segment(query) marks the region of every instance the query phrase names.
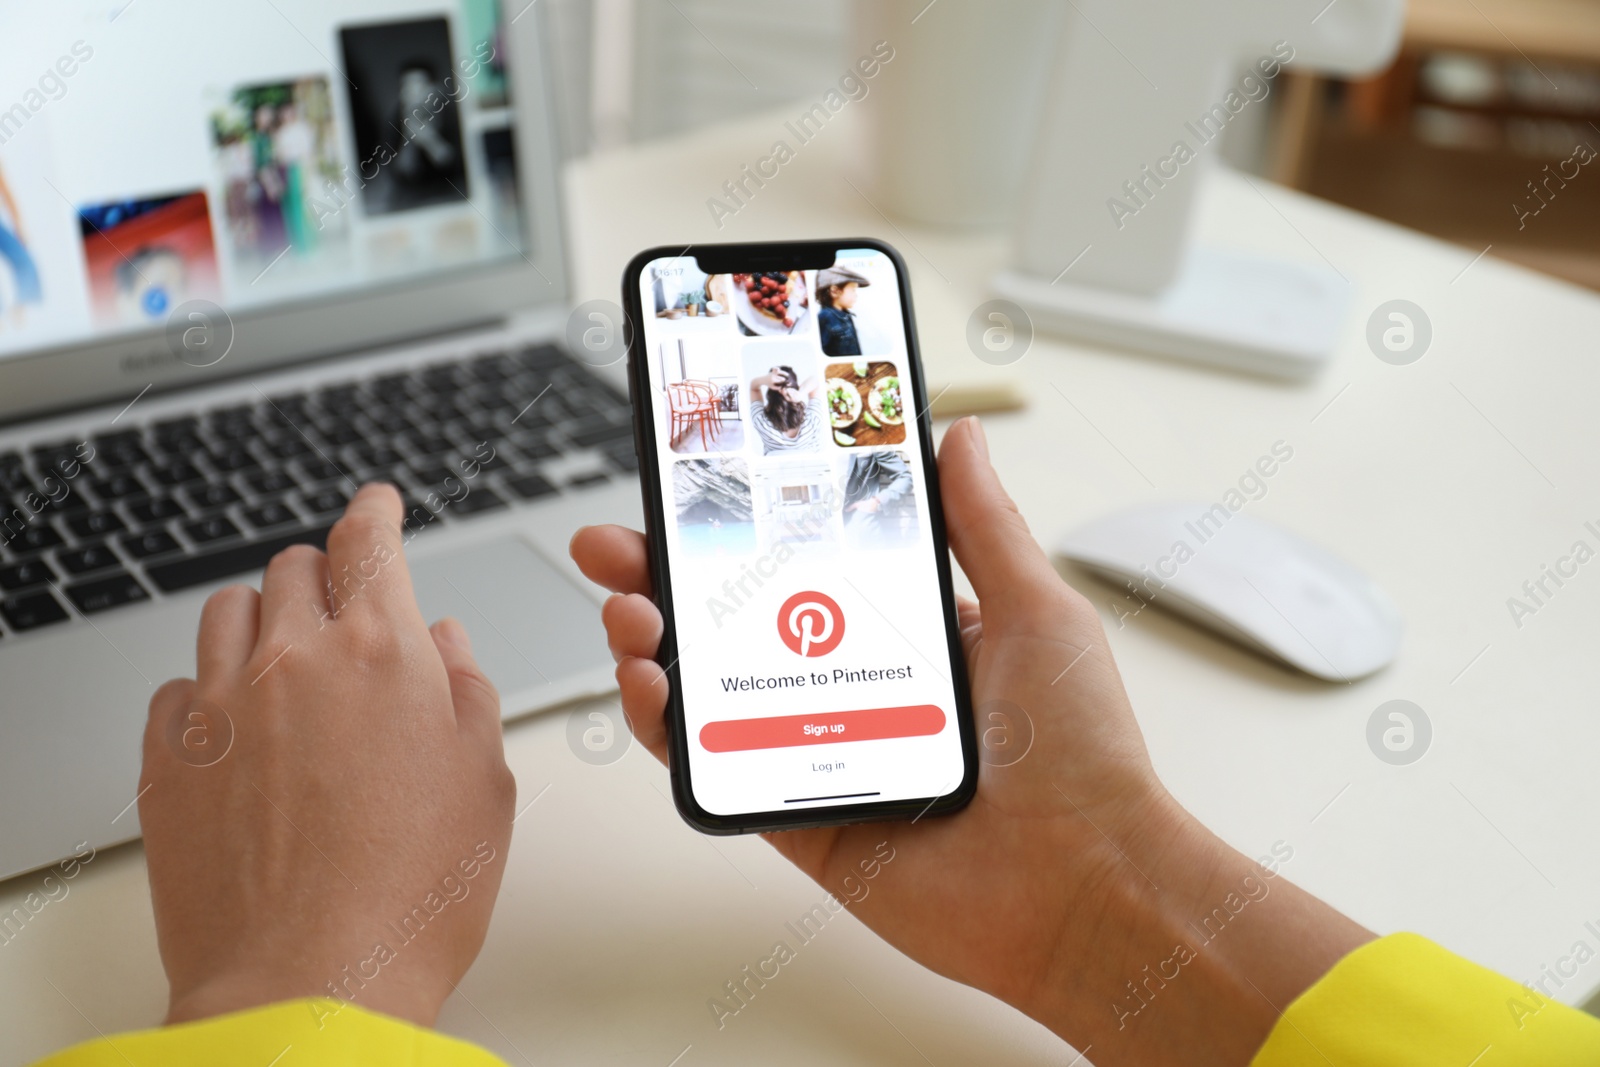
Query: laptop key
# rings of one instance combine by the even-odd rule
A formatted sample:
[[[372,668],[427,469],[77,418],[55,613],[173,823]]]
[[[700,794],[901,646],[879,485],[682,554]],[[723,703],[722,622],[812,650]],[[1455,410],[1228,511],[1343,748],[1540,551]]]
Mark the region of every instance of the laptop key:
[[[326,488],[302,496],[302,500],[311,514],[320,515],[342,510],[348,502],[348,497],[340,490],[333,488]]]
[[[68,477],[76,477],[83,465],[79,450],[81,442],[65,441],[34,447],[31,451],[35,465],[42,472],[52,475],[64,475]]]
[[[545,344],[526,348],[516,354],[517,360],[525,366],[535,369],[546,369],[563,368],[569,366],[569,359],[552,345]]]
[[[93,510],[68,518],[67,525],[78,538],[93,538],[124,530],[127,524],[111,510]]]
[[[312,451],[311,445],[298,433],[292,431],[282,435],[268,445],[269,450],[278,458],[289,459],[308,454]]]
[[[368,424],[381,433],[390,432],[390,427],[405,415],[406,404],[399,400],[391,401],[381,397],[363,394],[358,400],[357,408]],[[370,439],[374,434],[369,432],[366,436]]]
[[[144,483],[135,475],[127,473],[116,473],[107,477],[90,481],[89,486],[101,501],[119,500],[146,494],[148,490]]]
[[[453,422],[449,428],[458,440],[466,442],[469,451],[478,449],[487,444],[501,441],[505,438],[501,430],[479,413],[468,419]],[[461,446],[457,445],[452,451],[457,452],[461,451]]]
[[[295,488],[295,483],[285,472],[275,469],[262,469],[245,476],[245,483],[254,493],[264,496],[275,496]]]
[[[282,550],[296,544],[310,544],[321,549],[325,546],[329,525],[323,525],[310,529],[298,530],[261,540],[199,554],[167,563],[147,566],[146,575],[163,591],[170,592],[216,581],[239,574],[260,569]]]
[[[142,441],[141,431],[137,429],[129,429],[122,431],[108,432],[96,435],[93,439],[93,444],[102,454],[120,447],[137,444]]]
[[[435,420],[441,423],[459,422],[472,416],[476,411],[475,407],[469,402],[464,394],[447,396],[427,403],[426,406]]]
[[[358,383],[344,382],[322,388],[317,394],[317,403],[325,410],[347,410],[353,405],[359,388]]]
[[[196,455],[206,450],[206,444],[197,433],[192,432],[181,436],[156,440],[155,445],[161,455],[154,457],[154,462],[159,464]]]
[[[0,589],[14,591],[56,580],[58,576],[42,558],[31,558],[0,568]]]
[[[230,504],[239,502],[242,498],[237,492],[225,483],[208,483],[203,485],[189,487],[183,491],[183,496],[192,507],[198,510],[210,510],[220,508]]]
[[[157,440],[161,440],[187,433],[193,433],[200,423],[196,416],[181,416],[175,418],[159,421],[155,423],[152,429]]]
[[[412,434],[431,433],[432,420],[418,409],[408,408],[403,410],[391,408],[390,413],[385,419],[382,425],[384,432],[395,443],[406,441]]]
[[[367,443],[350,448],[350,455],[356,461],[354,465],[360,469],[366,469],[395,466],[403,462],[404,457],[390,446]]]
[[[172,518],[183,517],[188,514],[185,508],[172,499],[165,497],[155,497],[130,506],[130,511],[139,522],[147,524],[159,523]]]
[[[183,528],[188,537],[198,545],[241,535],[238,527],[226,516],[216,515],[185,524]]]
[[[21,554],[28,554],[59,546],[65,543],[64,539],[42,519],[37,517],[13,534],[9,528],[5,532],[9,535],[6,544],[14,552]]]
[[[16,491],[28,482],[28,476],[24,459],[18,451],[0,453],[0,493],[8,493]]]
[[[262,413],[275,423],[283,423],[285,419],[295,420],[303,416],[308,402],[308,396],[303,391],[269,397],[266,403],[260,407]]]
[[[45,591],[11,598],[0,602],[0,613],[13,629],[20,632],[67,620],[70,615],[49,592]]]
[[[319,458],[308,458],[300,461],[298,465],[301,471],[309,481],[327,481],[343,477],[343,471],[335,463]]]
[[[515,367],[506,356],[495,354],[474,361],[470,366],[470,372],[478,381],[497,385],[514,375]]]
[[[556,493],[558,488],[546,478],[538,474],[531,473],[516,476],[505,479],[505,484],[522,498],[529,500]]]
[[[56,558],[62,567],[72,574],[83,574],[120,565],[120,561],[105,543],[101,542],[87,545],[74,549],[57,552]]]
[[[392,485],[403,491],[410,479],[406,468],[397,466],[373,468],[361,472],[354,477],[358,485],[374,484],[379,483]]]
[[[317,431],[324,441],[334,446],[352,445],[364,441],[364,435],[357,429],[347,422],[335,423],[325,421],[317,426]]]
[[[603,471],[592,471],[573,476],[568,481],[569,487],[583,487],[603,483],[609,480],[609,474]]]
[[[66,587],[65,592],[83,614],[92,614],[129,603],[149,599],[150,595],[136,579],[124,572],[116,575]]]
[[[207,435],[228,442],[237,442],[246,440],[257,435],[259,430],[254,421],[254,411],[252,406],[247,405],[213,413],[208,421]]]
[[[130,467],[142,462],[147,462],[150,457],[143,447],[142,438],[138,430],[130,430],[114,433],[103,434],[94,438],[93,443],[96,450],[94,462],[97,466],[112,467]]]
[[[508,502],[493,490],[483,486],[478,486],[470,489],[467,495],[451,503],[450,510],[457,515],[471,515],[508,506]]]
[[[150,436],[155,445],[163,451],[172,452],[199,440],[200,424],[198,418],[190,416],[157,422],[151,429]]]
[[[568,429],[567,436],[576,444],[582,447],[595,447],[623,440],[631,441],[633,432],[630,424],[607,424],[580,429]]]
[[[492,415],[497,414],[523,422],[536,419],[537,403],[537,394],[523,395],[519,392],[515,394],[501,392],[491,395],[479,397],[479,405]]]
[[[165,486],[177,486],[204,479],[204,475],[187,460],[177,459],[151,467],[151,473],[156,480]]]
[[[282,503],[272,502],[261,506],[244,510],[244,517],[255,529],[265,529],[297,521],[298,516]]]
[[[126,534],[118,539],[118,543],[125,552],[137,559],[142,559],[178,551],[180,546],[176,539],[168,532],[158,529],[136,533]]]
[[[454,363],[440,363],[424,368],[418,377],[429,392],[439,393],[454,391],[464,384],[463,377]]]
[[[404,399],[408,397],[410,390],[411,374],[404,372],[385,375],[374,379],[369,385],[370,390],[374,395],[387,399],[395,398]]]
[[[208,459],[212,466],[219,471],[232,472],[259,465],[259,460],[242,446],[225,447],[215,448],[208,452]]]
[[[559,450],[551,444],[545,435],[540,432],[514,434],[510,439],[515,448],[529,458],[537,460],[551,458],[559,454]]]
[[[465,454],[458,457],[458,467],[462,464],[466,464],[468,470],[475,463],[480,471],[493,472],[506,470],[509,464],[509,458],[504,442],[500,441],[500,448],[482,448],[470,454]]]
[[[448,479],[453,479],[458,482],[462,481],[460,473],[454,468],[440,464],[430,463],[414,463],[409,468],[411,473],[418,483],[433,488],[442,488]]]
[[[407,496],[403,501],[404,514],[403,529],[407,538],[413,536],[432,523],[438,520],[438,514],[427,507],[419,500]]]
[[[42,510],[58,515],[64,515],[90,509],[88,497],[78,490],[79,483],[48,475],[33,488],[31,504]],[[20,499],[27,499],[26,491]]]
[[[404,436],[406,441],[416,453],[425,456],[434,457],[441,456],[451,451],[454,446],[450,439],[440,434],[429,432],[413,432]]]

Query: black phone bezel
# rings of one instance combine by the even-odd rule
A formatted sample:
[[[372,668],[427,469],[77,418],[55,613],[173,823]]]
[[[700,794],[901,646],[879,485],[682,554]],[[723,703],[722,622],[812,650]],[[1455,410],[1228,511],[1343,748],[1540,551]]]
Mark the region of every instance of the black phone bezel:
[[[628,381],[640,475],[653,597],[663,616],[663,633],[656,660],[666,673],[669,689],[665,718],[672,794],[681,817],[699,831],[715,835],[791,830],[909,817],[950,814],[965,807],[976,793],[979,766],[970,689],[957,617],[931,424],[927,415],[915,421],[926,476],[924,480],[935,553],[963,761],[963,778],[950,792],[931,797],[749,813],[731,816],[715,815],[698,806],[693,792],[678,663],[675,618],[664,529],[666,518],[654,421],[647,403],[650,391],[640,279],[644,268],[657,259],[692,257],[706,274],[744,272],[765,269],[818,269],[832,265],[839,250],[873,249],[889,257],[895,266],[903,316],[908,367],[918,399],[927,396],[915,327],[908,268],[901,254],[883,240],[860,238],[656,247],[638,253],[625,269],[622,281],[624,312],[628,321]]]

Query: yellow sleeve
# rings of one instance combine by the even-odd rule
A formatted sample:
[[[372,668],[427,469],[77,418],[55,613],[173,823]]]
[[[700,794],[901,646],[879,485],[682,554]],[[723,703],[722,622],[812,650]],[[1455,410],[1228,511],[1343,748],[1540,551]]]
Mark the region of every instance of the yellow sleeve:
[[[1397,934],[1368,943],[1348,955],[1285,1010],[1251,1067],[1373,1067],[1404,1064],[1408,1067],[1524,1067],[1561,1067],[1600,1064],[1600,1020],[1458,957],[1416,934]]]
[[[419,1026],[335,1000],[326,998],[290,1001],[164,1028],[120,1034],[83,1043],[39,1061],[37,1067],[321,1067],[506,1067],[502,1060],[477,1047]]]

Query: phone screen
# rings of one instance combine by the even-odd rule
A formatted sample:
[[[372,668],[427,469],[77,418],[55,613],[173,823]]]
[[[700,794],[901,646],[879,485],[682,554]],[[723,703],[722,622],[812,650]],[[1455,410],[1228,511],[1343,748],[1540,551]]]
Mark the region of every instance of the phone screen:
[[[719,818],[939,798],[961,786],[965,770],[958,690],[965,678],[955,666],[930,504],[925,397],[920,396],[896,259],[875,248],[838,250],[829,268],[706,273],[693,255],[651,259],[638,274],[645,374],[634,373],[652,424],[659,491],[690,789],[695,805]]]

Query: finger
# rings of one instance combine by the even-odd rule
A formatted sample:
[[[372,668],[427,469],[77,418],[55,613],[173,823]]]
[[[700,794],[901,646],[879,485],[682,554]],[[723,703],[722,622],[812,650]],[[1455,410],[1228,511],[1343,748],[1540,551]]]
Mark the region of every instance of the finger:
[[[638,594],[616,594],[608,599],[602,609],[602,621],[606,629],[611,652],[617,661],[630,656],[648,659],[654,657],[659,646],[663,631],[663,621],[659,609],[647,598]]]
[[[647,596],[651,595],[651,582],[644,534],[616,525],[584,526],[574,536],[569,546],[569,553],[587,578],[615,593],[636,593]]]
[[[187,678],[177,678],[164,683],[153,695],[148,706],[146,727],[143,740],[143,767],[140,780],[141,791],[148,783],[154,771],[166,760],[174,756],[170,743],[173,722],[196,696],[197,682]]]
[[[328,575],[326,555],[310,545],[295,545],[285,549],[269,561],[262,579],[258,638],[253,662],[278,656],[297,637],[313,633],[333,623],[328,596]]]
[[[332,586],[331,600],[335,617],[373,615],[423,625],[404,556],[401,523],[405,509],[397,488],[385,483],[373,483],[363,486],[350,501],[343,516],[332,526],[327,540],[328,571]]]
[[[668,693],[668,680],[660,665],[649,659],[625,656],[618,664],[615,674],[619,686],[622,706],[635,738],[661,762],[667,763],[667,741],[664,716]]]
[[[976,416],[959,419],[946,433],[939,452],[940,487],[950,546],[982,603],[991,608],[990,619],[1005,621],[1024,615],[1064,587],[990,463],[985,437]]]
[[[479,667],[472,652],[468,634],[460,622],[453,618],[445,618],[434,624],[430,632],[447,672],[458,725],[461,732],[498,750],[503,746],[501,730],[500,702],[498,692]]]
[[[261,596],[255,589],[242,585],[231,585],[212,594],[203,607],[197,640],[197,680],[202,683],[224,682],[238,675],[252,656],[258,638]]]

